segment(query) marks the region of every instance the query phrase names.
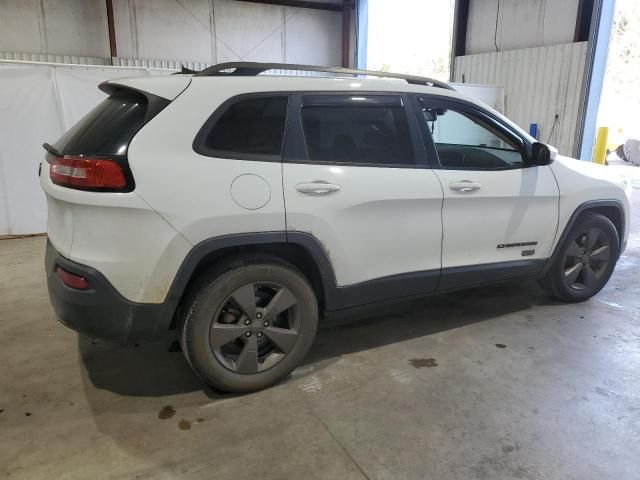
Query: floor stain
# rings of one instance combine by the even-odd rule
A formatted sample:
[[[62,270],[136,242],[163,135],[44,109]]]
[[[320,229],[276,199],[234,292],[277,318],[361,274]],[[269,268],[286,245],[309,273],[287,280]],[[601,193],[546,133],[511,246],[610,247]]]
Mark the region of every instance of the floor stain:
[[[515,447],[511,445],[505,445],[503,446],[502,447],[502,451],[505,453],[510,453],[514,451],[515,449]]]
[[[426,358],[428,359],[420,358],[414,358],[409,360],[409,362],[413,367],[418,368],[422,368],[426,367],[429,368],[438,366],[436,359],[432,358]]]
[[[498,348],[503,349],[507,347],[507,345],[499,343],[497,343],[494,345]]]
[[[31,412],[25,412],[25,416],[31,416]]]
[[[197,418],[196,422],[201,423],[205,421],[205,419],[203,418]]]
[[[178,423],[178,428],[181,430],[190,430],[191,428],[191,423],[189,420],[183,419]]]
[[[175,416],[176,412],[175,408],[171,405],[167,405],[161,409],[158,415],[158,418],[163,420],[168,419],[174,416]]]

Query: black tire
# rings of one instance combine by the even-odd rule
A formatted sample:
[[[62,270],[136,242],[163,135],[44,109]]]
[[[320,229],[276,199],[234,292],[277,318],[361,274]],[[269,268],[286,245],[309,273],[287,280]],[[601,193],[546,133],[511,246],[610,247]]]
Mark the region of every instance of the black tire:
[[[620,243],[618,233],[613,223],[603,215],[592,212],[586,212],[578,218],[561,247],[546,276],[538,282],[542,289],[554,297],[565,302],[580,302],[588,299],[599,292],[607,283],[615,267],[619,254]]]
[[[187,360],[195,371],[207,384],[216,389],[234,393],[247,393],[265,388],[284,378],[298,366],[311,347],[317,330],[318,308],[315,293],[304,275],[292,266],[276,258],[258,257],[240,259],[220,265],[202,275],[187,294],[185,313],[179,325],[180,342]],[[277,310],[289,304],[286,310]]]

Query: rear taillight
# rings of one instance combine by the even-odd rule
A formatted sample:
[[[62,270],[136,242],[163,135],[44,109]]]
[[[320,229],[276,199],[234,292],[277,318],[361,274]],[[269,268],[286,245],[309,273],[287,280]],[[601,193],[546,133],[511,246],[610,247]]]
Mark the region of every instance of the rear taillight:
[[[75,289],[82,290],[86,290],[90,289],[90,285],[86,278],[82,276],[71,273],[58,266],[56,272],[61,281],[68,287]]]
[[[115,160],[102,158],[92,158],[68,156],[61,157],[57,156],[50,159],[50,177],[53,183],[59,185],[71,188],[90,190],[123,191],[127,186],[127,180],[122,167]]]

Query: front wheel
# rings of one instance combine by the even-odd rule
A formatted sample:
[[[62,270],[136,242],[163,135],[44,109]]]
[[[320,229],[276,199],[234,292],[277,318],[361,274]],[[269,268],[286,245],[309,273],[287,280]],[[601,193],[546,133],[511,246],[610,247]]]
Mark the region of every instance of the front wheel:
[[[181,330],[181,342],[185,356],[198,375],[212,387],[229,392],[243,393],[262,389],[284,378],[299,364],[310,348],[317,328],[318,310],[315,294],[305,277],[290,265],[265,261],[260,263],[231,265],[225,272],[215,271],[203,278],[190,300]]]
[[[541,287],[556,298],[568,302],[578,302],[586,300],[600,291],[608,281],[613,271],[619,255],[619,239],[617,231],[612,222],[603,215],[589,212],[581,216],[571,230],[552,265],[546,277],[539,282]]]

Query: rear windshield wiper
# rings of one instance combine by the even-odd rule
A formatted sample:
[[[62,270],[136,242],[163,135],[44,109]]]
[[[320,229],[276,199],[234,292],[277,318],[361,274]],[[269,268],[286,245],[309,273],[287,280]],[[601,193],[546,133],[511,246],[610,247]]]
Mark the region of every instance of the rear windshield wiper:
[[[58,157],[61,157],[62,155],[55,147],[50,144],[45,142],[45,143],[42,144],[43,148],[48,152]]]

